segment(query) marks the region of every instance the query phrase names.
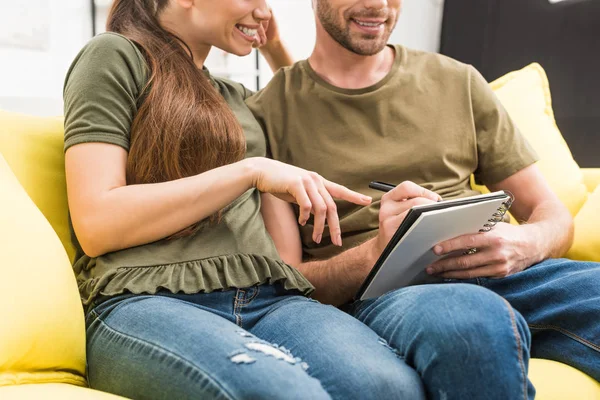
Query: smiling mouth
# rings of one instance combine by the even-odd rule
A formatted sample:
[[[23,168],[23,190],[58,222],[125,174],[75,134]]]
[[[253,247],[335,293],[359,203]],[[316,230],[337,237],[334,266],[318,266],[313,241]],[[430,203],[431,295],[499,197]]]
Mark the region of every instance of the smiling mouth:
[[[377,27],[384,24],[386,22],[384,21],[362,21],[354,18],[351,20],[359,25],[366,27]]]
[[[257,34],[258,29],[254,28],[249,28],[245,26],[240,24],[237,24],[235,25],[236,29],[237,29],[245,35],[249,37],[255,37]]]

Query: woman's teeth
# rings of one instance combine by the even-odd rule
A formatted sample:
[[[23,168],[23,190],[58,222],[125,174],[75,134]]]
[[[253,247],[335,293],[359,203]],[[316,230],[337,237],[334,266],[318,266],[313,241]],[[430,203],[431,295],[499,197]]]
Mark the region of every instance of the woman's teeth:
[[[251,37],[252,37],[256,36],[257,32],[257,29],[250,29],[240,25],[236,25],[236,28],[245,34]]]

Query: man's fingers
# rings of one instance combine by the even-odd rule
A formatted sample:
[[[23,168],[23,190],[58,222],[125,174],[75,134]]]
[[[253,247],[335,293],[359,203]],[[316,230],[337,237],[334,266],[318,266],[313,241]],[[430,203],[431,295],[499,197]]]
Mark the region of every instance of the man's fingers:
[[[493,263],[491,256],[488,252],[484,251],[469,255],[463,255],[455,257],[448,257],[437,261],[431,265],[426,270],[426,272],[431,275],[439,275],[447,272],[467,270],[484,266]]]
[[[343,186],[327,180],[323,178],[323,183],[325,187],[332,197],[339,199],[348,201],[354,204],[361,205],[365,206],[371,204],[373,198],[351,190]]]
[[[472,234],[460,236],[456,238],[451,239],[436,245],[433,250],[436,255],[443,255],[459,250],[465,250],[473,248],[477,248],[478,249],[489,246],[489,241],[487,235],[484,233],[475,233],[477,234]]]
[[[463,279],[486,278],[499,278],[504,277],[509,275],[506,271],[509,269],[504,265],[500,264],[496,264],[492,265],[487,265],[471,269],[465,270],[454,271],[450,271],[440,275],[439,276],[446,279]]]
[[[387,231],[396,231],[403,221],[408,213],[408,211],[406,211],[398,215],[396,215],[386,219],[383,223]]]
[[[389,192],[385,196],[395,201],[400,201],[412,198],[423,197],[435,202],[442,200],[441,196],[410,181],[404,181]]]
[[[419,197],[403,201],[395,201],[382,203],[380,210],[380,218],[384,218],[388,216],[398,215],[410,209],[415,206],[431,204],[435,203],[427,198]]]

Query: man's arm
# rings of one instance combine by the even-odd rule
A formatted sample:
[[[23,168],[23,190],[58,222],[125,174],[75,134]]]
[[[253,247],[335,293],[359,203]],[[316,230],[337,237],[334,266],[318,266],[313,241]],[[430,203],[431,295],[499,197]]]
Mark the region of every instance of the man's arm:
[[[429,204],[440,200],[439,196],[411,182],[404,182],[392,191],[385,194],[381,200],[379,232],[376,237],[331,259],[308,262],[302,262],[302,246],[297,221],[290,204],[276,198],[268,194],[263,194],[261,211],[266,227],[274,241],[276,247],[284,262],[297,268],[315,287],[314,298],[326,304],[341,305],[351,300],[377,260],[379,256],[412,206],[423,204]]]
[[[511,213],[521,224],[521,228],[528,231],[537,249],[540,261],[549,258],[557,258],[563,256],[569,249],[573,242],[574,227],[571,215],[552,190],[536,165],[532,165],[489,187],[492,191],[507,190],[515,196],[515,201],[511,208]]]
[[[562,256],[571,246],[573,239],[573,220],[566,208],[552,191],[536,165],[532,165],[521,170],[496,184],[489,185],[490,190],[508,190],[516,197],[510,212],[522,223],[519,227],[504,223],[499,224],[491,231],[486,233],[462,236],[442,243],[433,250],[440,256],[456,251],[477,248],[477,254],[463,255],[444,259],[433,264],[428,272],[448,278],[465,279],[480,277],[504,277],[520,271],[548,258]]]

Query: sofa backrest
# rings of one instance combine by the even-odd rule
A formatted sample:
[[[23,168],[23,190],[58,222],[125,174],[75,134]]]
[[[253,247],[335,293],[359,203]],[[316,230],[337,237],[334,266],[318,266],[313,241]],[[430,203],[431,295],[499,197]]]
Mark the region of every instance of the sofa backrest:
[[[64,169],[64,154],[63,150],[64,130],[62,117],[36,117],[0,111],[0,151],[27,193],[49,222],[59,237],[69,256],[70,261],[74,256],[74,248],[71,241],[68,219],[68,209],[65,174]]]
[[[82,386],[86,385],[85,377],[86,353],[83,310],[74,275],[67,254],[54,230],[27,194],[0,153],[0,242],[2,246],[0,253],[0,342],[0,386],[36,383],[68,383]]]
[[[520,70],[512,72],[494,81],[490,85],[520,130],[539,156],[538,167],[554,192],[570,212],[572,216],[576,215],[587,200],[588,192],[587,188],[583,181],[583,175],[578,165],[575,161],[555,121],[549,83],[544,69],[538,64],[534,63]]]

